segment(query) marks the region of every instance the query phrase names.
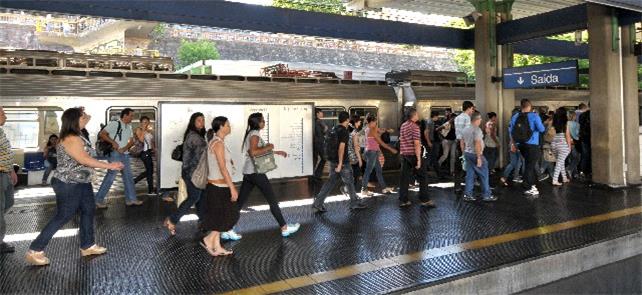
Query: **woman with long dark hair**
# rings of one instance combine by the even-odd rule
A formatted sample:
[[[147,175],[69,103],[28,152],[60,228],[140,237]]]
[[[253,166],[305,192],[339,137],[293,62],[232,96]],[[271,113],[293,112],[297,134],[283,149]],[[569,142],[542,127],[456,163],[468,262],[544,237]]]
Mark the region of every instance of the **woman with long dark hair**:
[[[572,140],[568,121],[567,110],[564,108],[558,108],[555,112],[553,118],[553,127],[555,130],[555,135],[551,144],[552,150],[556,158],[556,162],[553,175],[552,184],[557,186],[561,185],[559,178],[561,174],[564,183],[570,182],[569,181],[565,167],[565,161],[571,150],[572,146]]]
[[[229,121],[226,117],[218,116],[212,122],[212,127],[208,133],[211,137],[209,142],[207,151],[208,171],[208,182],[202,203],[203,213],[202,229],[210,232],[200,243],[211,256],[223,256],[232,254],[232,251],[224,249],[220,242],[221,232],[230,231],[239,219],[239,210],[235,203],[238,199],[238,193],[233,183],[231,170],[234,170],[234,165],[231,159],[231,152],[225,141],[226,136],[231,133],[231,127]]]
[[[51,172],[56,169],[57,165],[56,147],[58,143],[59,139],[58,135],[54,134],[51,134],[44,149],[44,153],[43,155],[48,165],[46,165],[46,169],[43,175],[42,182],[43,185],[46,185]]]
[[[265,143],[261,137],[260,131],[265,127],[265,121],[262,113],[253,113],[248,118],[248,126],[246,130],[242,146],[242,150],[246,156],[243,171],[244,176],[239,195],[238,204],[238,210],[242,208],[254,187],[257,186],[270,206],[270,211],[277,221],[280,227],[282,236],[286,237],[298,231],[300,224],[287,224],[283,216],[269,180],[266,174],[262,173],[257,173],[252,158],[261,155],[271,152],[278,156],[287,157],[287,153],[283,151],[274,150],[274,145],[270,143]],[[223,234],[224,239],[238,240],[242,237],[232,230]]]
[[[96,160],[90,156],[91,145],[84,138],[81,131],[88,123],[90,116],[85,113],[83,108],[72,108],[66,110],[62,116],[62,123],[60,135],[60,143],[56,146],[58,166],[52,180],[52,186],[56,195],[57,211],[55,215],[31,244],[25,258],[28,263],[41,266],[49,264],[49,260],[44,253],[44,249],[55,233],[80,211],[80,227],[79,231],[81,243],[81,256],[97,255],[105,253],[107,249],[96,244],[94,240],[94,222],[95,202],[91,179],[95,168],[115,170],[123,170],[123,164],[119,162],[106,163]]]
[[[200,221],[204,217],[201,211],[200,200],[204,191],[196,187],[191,181],[192,175],[196,169],[202,154],[207,149],[207,143],[205,139],[206,130],[205,129],[205,118],[202,113],[197,112],[191,115],[188,125],[184,134],[183,146],[182,167],[181,176],[186,185],[188,196],[186,200],[182,202],[178,209],[164,221],[164,226],[167,228],[171,235],[175,235],[175,228],[181,217],[186,214],[191,207],[196,203],[197,214]]]
[[[140,127],[135,130],[135,136],[137,141],[141,146],[140,158],[144,165],[145,171],[143,172],[134,179],[134,184],[146,178],[148,187],[148,195],[154,195],[153,178],[153,159],[156,149],[153,132],[151,129],[150,118],[146,116],[142,116],[140,119]]]

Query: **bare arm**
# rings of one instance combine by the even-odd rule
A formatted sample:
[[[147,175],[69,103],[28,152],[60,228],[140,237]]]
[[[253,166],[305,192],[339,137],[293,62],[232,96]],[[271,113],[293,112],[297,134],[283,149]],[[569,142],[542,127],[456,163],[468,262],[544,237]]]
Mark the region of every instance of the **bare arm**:
[[[266,153],[273,150],[274,146],[272,144],[268,144],[264,147],[258,147],[258,142],[259,144],[260,137],[256,135],[252,135],[254,136],[251,136],[250,141],[249,152],[250,156],[254,157],[265,154]]]
[[[482,140],[478,139],[475,139],[475,153],[477,157],[477,166],[480,167],[482,166]],[[460,141],[463,142],[463,140]],[[462,149],[463,151],[463,148]]]
[[[43,157],[46,159],[48,155],[49,151],[49,147],[47,146],[45,146],[43,153]]]
[[[100,168],[114,170],[118,170],[122,169],[122,164],[118,162],[111,163],[107,163],[99,161],[91,157],[84,149],[84,142],[80,137],[76,136],[72,136],[64,140],[63,147],[65,147],[65,151],[75,160],[82,165],[93,168]]]
[[[391,147],[387,144],[382,141],[380,136],[378,132],[375,130],[370,130],[372,137],[374,137],[377,143],[387,149],[391,152],[396,154],[397,153],[396,149],[395,149]]]
[[[572,145],[572,138],[570,132],[570,128],[568,124],[567,125],[565,133],[566,141],[569,147],[573,146]]]
[[[423,135],[427,143],[428,147],[432,147],[432,143],[430,139],[430,130],[426,129],[423,133]]]
[[[339,171],[343,164],[343,161],[345,153],[346,144],[343,142],[342,141],[339,145],[338,150],[338,162],[337,171],[338,169]]]
[[[421,144],[420,140],[414,140],[413,143],[414,143],[415,155],[417,158],[417,164],[416,169],[420,169],[421,165]]]
[[[99,132],[99,137],[104,141],[111,143],[114,148],[118,150],[119,146],[117,142],[113,139],[112,139],[110,135],[107,131],[103,129],[103,130]]]
[[[499,144],[499,143],[498,139],[496,135],[496,129],[495,124],[491,124],[490,132],[491,138],[498,146]]]

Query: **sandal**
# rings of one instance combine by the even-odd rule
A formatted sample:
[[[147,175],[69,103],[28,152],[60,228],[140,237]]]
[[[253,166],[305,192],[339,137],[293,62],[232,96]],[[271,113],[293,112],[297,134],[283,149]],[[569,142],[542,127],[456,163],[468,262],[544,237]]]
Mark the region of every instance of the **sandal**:
[[[225,249],[226,248],[222,248],[219,250],[213,252],[215,253],[211,256],[219,257],[217,256],[225,256],[232,255],[233,253],[233,251]]]
[[[202,239],[199,243],[211,256],[216,257],[221,256],[225,256],[233,254],[233,252],[231,251],[225,250],[227,249],[222,248],[222,250],[215,251],[207,246],[204,239]]]
[[[166,227],[172,237],[173,236],[176,234],[176,226],[170,222],[169,218],[166,218],[164,222],[163,226]]]

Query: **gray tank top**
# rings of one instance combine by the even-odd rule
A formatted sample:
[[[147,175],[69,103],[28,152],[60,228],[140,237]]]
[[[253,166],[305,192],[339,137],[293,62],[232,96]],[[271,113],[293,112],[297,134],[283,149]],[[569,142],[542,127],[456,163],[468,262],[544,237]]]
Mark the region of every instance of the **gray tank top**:
[[[57,150],[57,160],[58,164],[55,172],[54,177],[65,183],[91,183],[94,170],[91,168],[83,165],[79,163],[68,154],[62,144],[58,144],[56,148]],[[80,136],[80,137],[84,142],[84,149],[88,154],[92,155],[92,149],[90,144],[84,137]]]

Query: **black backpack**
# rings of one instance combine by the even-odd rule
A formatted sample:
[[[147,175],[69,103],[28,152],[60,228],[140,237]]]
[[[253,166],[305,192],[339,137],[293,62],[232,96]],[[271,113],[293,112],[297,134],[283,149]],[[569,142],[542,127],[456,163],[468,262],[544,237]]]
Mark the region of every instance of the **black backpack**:
[[[512,132],[511,136],[512,136],[514,142],[519,143],[525,143],[529,141],[532,136],[533,132],[530,125],[528,118],[528,113],[521,113],[517,115],[517,118],[513,126]]]
[[[326,134],[325,141],[325,147],[326,157],[330,159],[336,159],[338,156],[338,133],[337,126],[335,126]]]
[[[100,132],[102,132],[107,125],[103,125],[105,126],[102,126],[97,136],[96,147],[96,151],[98,156],[106,157],[110,156],[111,152],[113,152],[113,147],[111,143],[102,139],[100,136]],[[121,138],[122,140],[122,128],[120,120],[119,119],[116,133],[113,137],[114,141],[118,135],[120,140]]]

